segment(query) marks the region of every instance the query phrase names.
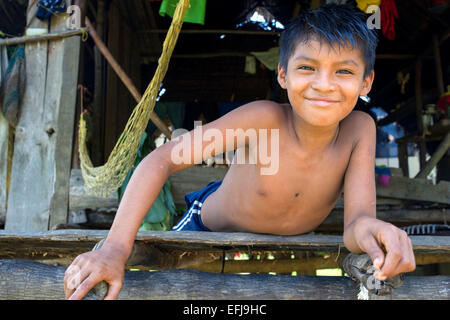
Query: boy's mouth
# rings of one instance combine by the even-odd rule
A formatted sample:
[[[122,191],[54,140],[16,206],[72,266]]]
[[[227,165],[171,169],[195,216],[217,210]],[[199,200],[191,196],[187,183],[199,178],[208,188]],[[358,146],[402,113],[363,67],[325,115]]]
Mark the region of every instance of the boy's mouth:
[[[307,98],[305,99],[312,103],[316,105],[321,107],[325,107],[329,106],[338,102],[338,101],[325,98]]]

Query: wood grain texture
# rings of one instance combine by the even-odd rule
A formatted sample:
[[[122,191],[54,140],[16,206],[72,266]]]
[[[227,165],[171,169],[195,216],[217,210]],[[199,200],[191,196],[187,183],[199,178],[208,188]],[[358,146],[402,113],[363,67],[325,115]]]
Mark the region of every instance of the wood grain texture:
[[[162,246],[172,248],[182,248],[193,251],[210,250],[214,251],[235,248],[245,250],[260,250],[273,251],[293,250],[328,251],[333,252],[346,250],[341,236],[317,235],[310,234],[291,236],[280,236],[237,232],[233,233],[223,232],[207,232],[185,231],[181,232],[165,231],[141,231],[137,234],[135,243],[146,246]],[[44,232],[13,232],[0,230],[0,250],[4,252],[8,248],[14,252],[19,252],[19,247],[29,251],[38,250],[52,249],[62,254],[69,249],[76,251],[84,250],[89,251],[98,242],[107,236],[109,230],[60,230]],[[414,251],[418,253],[450,253],[450,236],[410,236]]]
[[[220,300],[250,299],[271,300],[279,300],[339,299],[352,300],[356,298],[357,286],[349,277],[330,277],[271,275],[254,274],[250,275],[217,274],[191,270],[171,270],[154,272],[134,271],[125,271],[124,284],[118,298],[122,300],[163,300],[167,299]],[[17,300],[64,300],[63,282],[66,267],[57,267],[24,260],[0,260],[0,300],[10,299]],[[405,277],[404,284],[391,295],[382,299],[426,299],[430,300],[449,299],[450,295],[449,285],[450,277],[442,276],[414,277]]]
[[[69,194],[70,164],[72,156],[72,144],[73,134],[80,45],[80,36],[76,36],[69,38],[51,41],[45,41],[26,45],[26,87],[23,99],[21,116],[16,131],[9,201],[5,230],[47,230],[58,224],[67,222]],[[58,32],[65,29],[65,19],[60,16],[52,18],[50,24],[34,18],[32,26],[46,28],[50,25],[49,31]]]
[[[26,85],[24,95],[22,99],[20,119],[16,128],[13,160],[11,172],[10,192],[8,198],[8,204],[7,217],[5,225],[5,230],[48,230],[48,225],[50,212],[50,200],[53,190],[49,192],[52,185],[52,170],[47,166],[49,143],[49,138],[44,130],[45,92],[47,77],[48,51],[48,41],[25,44],[26,68]],[[38,19],[33,19],[37,9],[36,5],[29,8],[27,21],[31,23],[30,28],[37,28],[48,29],[48,22],[43,22]]]

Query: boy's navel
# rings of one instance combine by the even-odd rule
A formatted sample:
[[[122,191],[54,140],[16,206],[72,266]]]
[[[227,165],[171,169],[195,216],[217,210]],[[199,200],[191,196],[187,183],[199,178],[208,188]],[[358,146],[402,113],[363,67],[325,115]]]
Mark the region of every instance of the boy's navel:
[[[299,195],[299,193],[297,193],[296,192],[295,197],[298,197]]]

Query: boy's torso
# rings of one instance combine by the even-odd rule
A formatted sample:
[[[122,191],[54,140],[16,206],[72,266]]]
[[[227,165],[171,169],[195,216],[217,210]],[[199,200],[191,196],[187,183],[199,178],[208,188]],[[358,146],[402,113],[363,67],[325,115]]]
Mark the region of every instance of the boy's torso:
[[[295,132],[291,125],[292,117],[290,106],[284,105],[279,109],[283,114],[284,120],[279,127],[279,167],[277,173],[272,175],[260,175],[261,164],[232,164],[219,188],[206,199],[202,207],[202,219],[204,224],[213,231],[239,231],[287,235],[298,234],[309,232],[315,228],[327,217],[342,193],[345,172],[349,162],[352,149],[357,133],[352,130],[352,123],[357,120],[351,114],[340,122],[338,134],[335,141],[324,153],[314,157],[302,154],[295,147],[297,143]]]

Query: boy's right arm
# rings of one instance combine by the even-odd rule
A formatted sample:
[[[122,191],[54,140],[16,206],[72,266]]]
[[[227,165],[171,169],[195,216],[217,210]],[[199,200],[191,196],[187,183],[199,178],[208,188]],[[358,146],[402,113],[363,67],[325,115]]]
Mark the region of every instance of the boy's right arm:
[[[66,271],[64,282],[64,287],[66,298],[75,299],[82,299],[98,282],[105,281],[109,284],[109,290],[105,299],[116,299],[121,289],[123,280],[125,264],[131,252],[135,238],[142,221],[170,175],[194,165],[211,156],[241,147],[248,142],[236,137],[232,146],[226,144],[225,138],[227,129],[237,129],[262,128],[266,129],[278,127],[280,112],[273,102],[259,101],[241,107],[230,112],[224,116],[202,127],[203,131],[210,129],[219,130],[223,138],[222,149],[218,150],[212,149],[210,155],[205,155],[203,151],[211,145],[212,141],[202,141],[200,152],[196,153],[194,146],[194,130],[182,136],[190,136],[191,145],[190,152],[190,161],[177,164],[172,159],[173,148],[178,144],[179,139],[172,140],[153,151],[138,165],[129,182],[122,198],[112,226],[104,243],[100,249],[82,254],[75,259]]]
[[[148,155],[139,165],[134,172],[128,184],[108,235],[105,241],[100,249],[82,254],[76,258],[66,272],[64,282],[64,287],[66,298],[75,299],[80,299],[85,295],[98,283],[104,280],[109,284],[109,290],[105,299],[116,299],[122,286],[125,264],[131,252],[137,232],[143,219],[170,175],[171,168],[167,158],[163,156],[164,148]]]

